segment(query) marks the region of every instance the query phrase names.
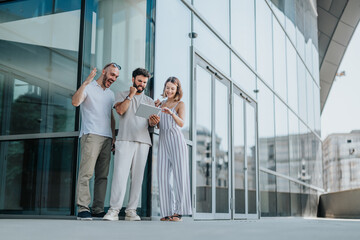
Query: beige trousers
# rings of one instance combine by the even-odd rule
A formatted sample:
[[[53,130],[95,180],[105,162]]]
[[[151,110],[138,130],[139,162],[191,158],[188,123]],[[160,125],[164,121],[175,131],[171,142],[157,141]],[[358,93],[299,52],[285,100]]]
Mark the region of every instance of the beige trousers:
[[[95,171],[94,194],[92,209],[92,213],[99,213],[104,211],[104,203],[107,185],[107,178],[109,170],[109,166],[111,155],[112,138],[92,134],[87,134],[82,136],[80,141],[81,147],[81,158],[77,186],[77,198],[78,212],[89,211],[89,206],[91,202],[89,183]]]

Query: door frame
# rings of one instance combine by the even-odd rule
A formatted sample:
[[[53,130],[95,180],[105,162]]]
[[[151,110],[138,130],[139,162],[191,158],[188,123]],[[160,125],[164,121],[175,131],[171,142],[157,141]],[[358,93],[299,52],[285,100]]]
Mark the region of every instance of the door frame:
[[[194,220],[202,220],[206,219],[210,220],[221,219],[260,219],[260,203],[259,170],[258,127],[258,121],[257,102],[253,99],[239,86],[229,77],[218,70],[212,62],[205,58],[203,54],[191,45],[190,49],[191,63],[190,80],[191,78],[191,96],[192,102],[191,106],[192,124],[191,122],[192,128],[191,134],[193,142],[192,151],[192,174],[191,172],[192,180],[192,200],[193,216]],[[196,67],[199,61],[203,62],[210,66],[209,72],[213,71],[219,76],[229,82],[228,90],[229,88],[229,116],[228,120],[229,126],[229,134],[228,138],[229,146],[229,205],[229,213],[196,213],[196,151],[197,147],[196,134],[196,78]],[[256,158],[256,214],[248,214],[248,204],[246,204],[246,214],[235,214],[235,207],[234,166],[233,128],[234,120],[234,113],[233,115],[234,108],[233,99],[235,94],[234,90],[238,90],[243,93],[244,103],[244,113],[246,112],[245,104],[249,103],[254,107],[255,130]],[[212,210],[216,205],[214,191],[212,189],[212,197],[213,203]],[[246,115],[244,114],[244,122],[245,120],[244,129],[246,126]],[[215,81],[212,81],[212,87],[214,87]],[[215,188],[214,182],[212,182],[212,188]],[[246,202],[248,201],[247,196],[247,188],[246,191]],[[212,150],[215,146],[212,143]],[[212,118],[214,115],[214,110],[212,113]],[[214,126],[214,122],[212,122],[212,127]],[[246,189],[247,187],[247,178],[246,180]]]

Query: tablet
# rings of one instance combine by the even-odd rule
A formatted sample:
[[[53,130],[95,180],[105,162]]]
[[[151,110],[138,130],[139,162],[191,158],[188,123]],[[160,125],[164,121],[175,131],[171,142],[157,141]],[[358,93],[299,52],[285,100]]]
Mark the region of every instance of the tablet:
[[[162,108],[160,108],[146,104],[141,103],[136,112],[135,115],[141,117],[148,119],[150,116],[154,114],[157,115],[160,113],[161,109]]]

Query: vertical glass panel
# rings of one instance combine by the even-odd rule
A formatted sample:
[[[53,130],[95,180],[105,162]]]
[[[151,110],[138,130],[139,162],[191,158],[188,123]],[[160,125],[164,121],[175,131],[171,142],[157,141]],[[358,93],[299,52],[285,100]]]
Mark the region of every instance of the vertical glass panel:
[[[280,173],[285,175],[289,175],[289,142],[288,129],[288,110],[286,106],[275,96],[275,120],[276,138],[275,143],[276,141],[276,171]]]
[[[312,52],[313,56],[313,61],[312,59],[313,65],[313,76],[318,86],[319,84],[320,79],[319,74],[319,53],[317,48],[314,43]]]
[[[240,87],[248,93],[251,97],[256,98],[256,95],[254,91],[256,88],[256,76],[235,54],[231,53],[231,76],[234,82]]]
[[[277,199],[276,192],[276,177],[273,175],[262,172],[260,174],[260,189],[261,209],[261,216],[276,216],[277,208],[276,197]]]
[[[201,54],[215,64],[214,68],[215,67],[219,68],[218,70],[222,71],[226,75],[230,75],[230,50],[210,31],[199,19],[195,17],[194,20],[194,30],[198,35],[196,39],[194,39],[194,45],[196,49],[200,51]]]
[[[300,141],[300,160],[300,169],[299,180],[308,183],[310,183],[311,178],[310,175],[310,171],[308,163],[309,156],[308,151],[309,151],[308,138],[308,130],[307,128],[303,123],[299,121],[300,125],[299,124],[300,135],[299,133]]]
[[[197,146],[196,155],[196,211],[200,213],[203,212],[212,212],[212,126],[212,112],[211,101],[212,97],[211,74],[199,66],[196,66],[196,107],[197,111],[196,120],[196,148]]]
[[[244,141],[245,137],[244,132],[244,104],[242,98],[236,94],[234,94],[234,114],[233,112],[234,118],[234,132],[233,136],[234,142],[234,160],[235,184],[234,182],[235,188],[235,213],[240,213],[245,214],[245,174],[244,170],[245,164],[245,148]]]
[[[291,216],[300,216],[302,215],[301,200],[301,189],[300,184],[295,183],[290,181],[290,200],[291,212]]]
[[[293,179],[298,179],[300,175],[301,169],[300,170],[301,164],[300,166],[301,161],[300,156],[300,148],[299,127],[299,121],[297,117],[290,111],[289,112],[289,150],[290,170],[290,177],[295,178]]]
[[[315,131],[320,137],[321,131],[321,125],[320,100],[320,90],[318,86],[314,83],[313,82],[314,98],[314,111]]]
[[[229,1],[217,0],[193,0],[194,7],[199,11],[201,15],[205,18],[216,31],[220,33],[221,37],[223,37],[227,42],[229,39]]]
[[[307,122],[307,96],[306,79],[306,75],[305,71],[306,71],[305,67],[303,63],[299,57],[297,57],[298,75],[298,80],[297,78],[298,84],[298,104],[299,114],[302,120],[306,122]]]
[[[285,8],[285,0],[271,0],[272,4],[271,5],[276,17],[282,26],[285,27],[285,14],[284,16]]]
[[[283,30],[277,21],[273,21],[273,36],[274,70],[274,88],[276,93],[285,101],[287,101],[287,91],[286,70],[286,58],[285,51],[286,47],[285,38],[285,34]]]
[[[260,166],[271,170],[276,171],[275,160],[275,141],[274,136],[275,138],[274,119],[274,96],[272,92],[263,84],[258,80],[258,87],[259,91],[258,96],[258,119],[259,153],[259,158]]]
[[[296,0],[286,0],[285,2],[284,0],[285,8],[285,14],[286,30],[287,34],[291,40],[294,45],[296,44],[296,30],[295,26],[296,22],[295,14]]]
[[[53,214],[70,215],[73,205],[73,188],[75,180],[73,174],[75,170],[75,152],[77,144],[77,138],[64,138],[60,139],[50,139],[1,142],[0,156],[6,156],[0,166],[1,175],[0,180],[0,213],[25,214]]]
[[[255,69],[255,29],[254,6],[254,1],[250,0],[241,1],[235,0],[231,0],[231,44],[249,64]]]
[[[296,45],[297,51],[298,51],[302,59],[305,59],[305,38],[304,34],[305,30],[305,18],[304,14],[305,10],[305,1],[299,0],[297,0],[296,3],[296,38],[297,36]]]
[[[310,200],[310,189],[308,187],[302,186],[301,187],[301,200],[302,216],[308,216],[312,215],[310,214],[311,208],[310,210],[311,205]]]
[[[71,96],[76,89],[79,37],[80,15],[80,0],[68,1],[57,8],[57,1],[43,1],[32,0],[28,1],[14,1],[0,4],[0,53],[0,71],[6,76],[6,80],[1,91],[8,90],[3,99],[3,106],[6,106],[9,117],[2,116],[2,134],[18,134],[67,131],[74,131],[75,108],[71,104]],[[57,97],[51,97],[55,93],[61,93],[61,100]],[[62,125],[66,122],[67,126]]]
[[[265,1],[261,0],[257,0],[256,3],[256,19],[256,32],[257,60],[257,70],[260,75],[263,79],[265,81],[273,88],[273,66],[272,68],[273,59],[272,52],[273,54],[272,43],[272,16],[271,11]]]
[[[291,214],[290,209],[290,191],[289,180],[279,177],[277,177],[277,183],[276,181],[277,187],[277,216],[288,216]]]
[[[298,113],[298,92],[297,77],[298,79],[297,72],[297,63],[296,52],[293,46],[287,38],[287,45],[286,43],[287,51],[287,64],[286,62],[287,68],[287,77],[288,89],[287,87],[288,104],[292,109],[296,113]]]
[[[306,71],[306,76],[307,84],[306,83],[307,90],[307,122],[310,129],[314,130],[315,125],[314,118],[314,101],[313,84],[313,80],[310,75],[308,71]]]
[[[227,86],[223,84],[218,80],[215,81],[215,144],[215,153],[216,173],[215,177],[216,195],[216,213],[229,213],[229,146],[229,141],[228,143],[229,135],[229,91]]]
[[[85,25],[85,33],[83,75],[84,81],[90,72],[92,67],[97,67],[98,73],[95,79],[101,74],[101,70],[106,63],[113,62],[118,63],[121,67],[118,80],[110,87],[114,92],[128,90],[132,84],[131,80],[132,72],[135,68],[141,67],[145,68],[146,30],[146,14],[147,0],[141,0],[134,1],[130,0],[93,0],[88,6],[86,10]]]
[[[155,42],[157,47],[155,47],[155,70],[156,68],[154,79],[154,99],[160,98],[163,91],[165,80],[171,76],[176,76],[181,82],[183,92],[183,96],[182,100],[185,104],[186,108],[186,117],[184,126],[182,130],[186,139],[191,139],[190,129],[191,117],[190,93],[191,93],[189,73],[190,67],[190,49],[191,40],[188,36],[188,33],[191,32],[190,16],[190,12],[181,1],[175,1],[161,0],[156,2],[156,29]]]
[[[249,104],[246,104],[246,152],[247,174],[248,200],[248,213],[253,214],[257,212],[256,205],[256,134],[255,117],[256,115],[254,107]]]

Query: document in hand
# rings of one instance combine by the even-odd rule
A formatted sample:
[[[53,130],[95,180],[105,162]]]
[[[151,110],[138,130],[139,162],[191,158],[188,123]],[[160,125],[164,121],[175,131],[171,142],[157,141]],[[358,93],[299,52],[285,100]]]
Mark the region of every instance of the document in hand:
[[[162,108],[160,108],[153,106],[141,103],[137,110],[135,115],[141,117],[148,119],[150,116],[154,114],[157,115],[160,113],[161,109]]]

